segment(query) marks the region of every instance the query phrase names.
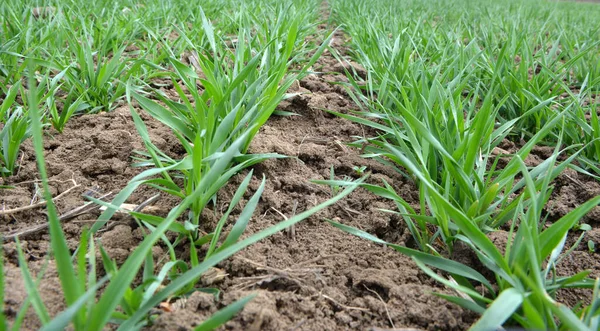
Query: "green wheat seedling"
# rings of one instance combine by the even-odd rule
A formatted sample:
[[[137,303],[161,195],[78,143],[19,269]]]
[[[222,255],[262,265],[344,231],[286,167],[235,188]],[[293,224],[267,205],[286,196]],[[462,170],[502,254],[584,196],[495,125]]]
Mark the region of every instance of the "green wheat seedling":
[[[356,115],[338,113],[334,114],[381,131],[380,137],[356,142],[370,156],[390,165],[395,164],[399,172],[406,172],[407,176],[415,180],[421,195],[421,213],[417,214],[414,208],[396,194],[390,186],[384,183],[384,187],[366,186],[374,193],[393,198],[420,249],[427,250],[438,236],[451,249],[456,232],[450,216],[432,199],[430,190],[434,189],[475,220],[480,229],[492,229],[508,221],[516,207],[513,196],[523,185],[516,180],[519,170],[513,162],[501,169],[495,166],[501,156],[493,157],[492,153],[511,131],[513,126],[520,117],[500,126],[496,121],[497,114],[503,104],[493,105],[494,93],[479,97],[479,90],[472,91],[465,102],[462,92],[470,76],[461,81],[454,81],[445,89],[440,82],[446,80],[445,76],[431,78],[430,90],[415,79],[407,78],[404,84],[391,73],[383,73],[381,80],[387,85],[380,84],[376,91],[366,86],[367,96],[356,92],[359,84],[349,77],[354,86],[348,91],[364,110]],[[516,154],[523,158],[527,157],[533,147],[561,123],[564,112],[558,114],[523,147]],[[549,164],[545,163],[531,170],[537,181],[543,180],[541,175]],[[440,230],[435,233],[431,233],[427,224],[433,224]],[[492,215],[501,213],[500,220],[492,221]],[[376,93],[378,97],[374,102],[368,96]],[[533,111],[546,106],[547,102],[539,105]],[[559,172],[555,171],[551,176],[557,176]]]
[[[21,91],[21,84],[16,84],[10,88],[4,99],[0,105],[0,120],[3,126],[0,130],[0,163],[2,176],[6,177],[11,175],[15,172],[20,151],[21,144],[31,135],[30,122],[22,106],[16,104],[15,99]]]
[[[305,56],[310,50],[303,41],[310,28],[316,6],[305,11],[306,15],[286,23],[289,16],[280,13],[274,25],[264,25],[262,31],[254,36],[246,28],[237,35],[251,44],[231,49],[211,30],[214,46],[205,38],[206,43],[195,44],[184,34],[177,45],[191,47],[198,56],[197,63],[187,67],[176,57],[184,52],[150,38],[135,41],[148,60],[143,67],[136,62],[129,62],[122,40],[98,21],[104,20],[109,27],[123,19],[124,15],[119,5],[108,9],[105,2],[83,7],[76,0],[72,5],[59,8],[62,17],[81,17],[81,27],[63,30],[74,25],[63,22],[56,16],[56,38],[40,33],[27,41],[7,66],[7,81],[17,76],[15,68],[29,75],[23,108],[27,110],[48,209],[52,253],[50,258],[57,266],[67,309],[55,317],[49,315],[37,290],[40,281],[26,276],[28,297],[12,326],[17,330],[29,307],[33,306],[45,330],[72,328],[76,330],[101,330],[109,325],[124,330],[138,329],[153,324],[152,310],[160,303],[199,290],[197,283],[203,273],[244,247],[286,228],[341,199],[361,183],[348,187],[330,200],[273,227],[242,240],[242,236],[257,206],[265,181],[244,205],[231,229],[224,233],[233,211],[247,192],[253,172],[247,174],[213,232],[199,237],[198,225],[191,222],[196,218],[186,214],[191,210],[201,210],[234,175],[266,157],[262,155],[245,155],[251,139],[273,111],[293,81],[306,72],[326,46],[326,41],[301,71],[290,73],[289,68],[302,62],[302,57],[294,57],[295,51]],[[108,207],[90,230],[83,233],[75,255],[71,256],[49,193],[43,155],[42,130],[46,118],[60,132],[71,117],[80,112],[108,110],[127,92],[129,102],[150,100],[172,114],[150,113],[172,127],[188,154],[182,160],[173,160],[154,147],[139,115],[134,111],[132,116],[148,150],[150,168],[141,173],[110,203],[95,201]],[[181,197],[183,201],[164,218],[132,212],[131,214],[147,232],[145,238],[122,266],[115,264],[93,237],[140,185],[151,185]],[[149,9],[135,10],[133,4],[129,4],[140,25],[123,32],[127,39],[133,35],[143,39],[146,32],[156,36],[171,29],[169,21],[184,11],[175,6],[161,6],[148,2]],[[138,82],[165,75],[157,64],[167,64],[174,69],[173,80],[181,98],[173,101],[154,94],[162,103],[157,103],[141,90],[125,85],[121,81]],[[221,310],[198,326],[195,330],[211,330],[226,322],[250,300],[249,296]],[[169,261],[158,271],[152,258],[151,247],[160,240],[169,247]],[[184,238],[193,246],[189,262],[176,259],[172,247],[183,243]],[[57,51],[57,45],[73,44],[73,53],[64,55]],[[101,254],[105,276],[95,269],[97,251]],[[166,230],[181,234],[173,244],[166,239]],[[16,17],[26,9],[17,2],[11,1]],[[30,29],[27,24],[10,39],[16,41]],[[148,52],[144,47],[160,46],[164,46],[160,52]],[[21,255],[21,270],[27,276],[27,266]],[[254,24],[250,18],[238,17],[236,21]],[[134,285],[133,280],[141,274],[144,282]],[[207,248],[206,254],[200,255],[198,250],[204,244]],[[211,23],[204,17],[203,32]],[[181,16],[184,20],[174,25],[189,21],[191,16]],[[220,6],[207,4],[212,11]],[[235,8],[234,3],[227,3],[228,8]],[[169,24],[158,24],[164,18]],[[181,127],[172,123],[185,123]]]
[[[561,96],[579,87],[587,80],[590,87],[597,89],[599,80],[592,66],[597,66],[598,61],[595,56],[600,48],[597,24],[589,23],[589,17],[600,15],[597,7],[564,3],[550,4],[525,1],[490,3],[486,1],[465,2],[461,1],[435,1],[429,4],[411,0],[401,1],[379,0],[380,5],[371,5],[349,0],[335,1],[334,15],[352,37],[350,54],[362,64],[374,69],[369,73],[375,78],[383,73],[392,71],[402,81],[417,76],[445,76],[449,80],[470,77],[462,92],[480,89],[484,95],[493,90],[494,103],[503,105],[496,118],[501,125],[520,117],[508,137],[513,140],[528,139],[535,134],[563,108],[568,106],[574,99]],[[387,84],[383,79],[376,82],[369,79],[365,84],[374,90]],[[539,104],[552,99],[556,106],[537,108]],[[551,144],[556,142],[554,134],[546,137],[545,142]],[[391,14],[388,8],[398,9]],[[451,62],[458,62],[459,66],[453,66]]]
[[[584,215],[600,204],[600,197],[594,198],[577,208],[546,228],[541,225],[542,207],[548,199],[549,179],[544,180],[541,187],[535,184],[523,162],[517,156],[526,185],[525,190],[530,191],[530,195],[535,197],[527,210],[520,205],[507,236],[508,240],[504,252],[493,244],[485,234],[474,225],[473,219],[455,207],[452,203],[437,192],[433,192],[433,198],[450,214],[461,233],[457,238],[466,244],[475,252],[481,263],[495,275],[496,289],[482,274],[468,266],[434,254],[426,253],[385,242],[378,238],[358,229],[330,221],[331,224],[347,232],[372,241],[390,246],[400,252],[413,258],[419,267],[434,279],[459,292],[461,296],[441,294],[437,295],[463,307],[481,314],[481,318],[469,329],[474,330],[491,330],[516,323],[528,329],[545,330],[596,330],[600,322],[600,297],[598,293],[598,280],[587,278],[590,270],[567,276],[558,276],[557,271],[560,267],[560,263],[582,240],[583,234],[579,236],[572,248],[563,252],[569,230],[578,224]],[[572,309],[556,301],[556,291],[566,288],[576,288],[593,289],[592,303],[582,309]],[[434,271],[430,267],[446,272],[448,276],[442,276]],[[477,290],[476,285],[481,285],[486,289],[482,292]]]
[[[10,176],[15,172],[21,144],[31,135],[29,120],[23,112],[22,108],[16,108],[15,110],[7,114],[8,118],[5,120],[3,128],[0,131],[0,158],[2,166],[2,176]]]
[[[127,81],[128,60],[122,57],[124,47],[114,50],[109,60],[106,52],[97,53],[93,51],[91,47],[85,39],[81,42],[72,36],[69,40],[70,47],[75,53],[76,64],[71,65],[65,76],[65,86],[67,91],[76,93],[84,98],[85,102],[90,106],[89,112],[108,111],[119,98],[125,95],[125,86],[119,80]]]
[[[381,12],[385,6],[367,6],[359,2],[339,0],[334,14],[352,37],[351,56],[367,69],[368,76],[365,82],[348,73],[348,92],[362,111],[352,114],[335,114],[380,131],[380,136],[355,143],[370,157],[376,158],[389,165],[395,165],[419,186],[421,196],[420,215],[387,186],[369,189],[393,198],[420,248],[429,249],[433,240],[439,237],[450,247],[455,233],[451,219],[432,200],[426,181],[465,213],[474,218],[480,228],[490,230],[508,221],[518,206],[511,194],[522,193],[523,182],[517,185],[518,167],[513,160],[504,168],[496,167],[500,158],[509,156],[493,156],[502,141],[526,137],[528,142],[515,153],[525,160],[535,144],[567,144],[568,162],[562,164],[561,169],[577,159],[589,169],[595,169],[588,156],[599,142],[594,140],[596,117],[579,110],[582,101],[568,89],[577,82],[568,74],[582,59],[599,47],[595,41],[579,37],[590,41],[571,52],[561,48],[562,34],[555,25],[562,26],[552,10],[541,9],[518,4],[508,9],[520,13],[511,20],[498,20],[493,13],[505,10],[486,3],[486,10],[477,12],[459,2],[451,4],[462,8],[451,15],[435,16],[446,9],[447,3],[434,7],[411,1],[402,1],[404,5],[423,13],[415,18],[406,12],[388,15]],[[530,171],[536,182],[541,181],[545,163]],[[547,29],[549,33],[531,38],[520,31]],[[396,2],[380,1],[392,7],[402,6]],[[428,223],[434,224],[439,231],[429,232]],[[496,212],[501,214],[494,222],[491,217]],[[588,135],[582,140],[581,129]],[[483,17],[491,24],[481,24]],[[560,169],[550,175],[557,176]]]
[[[584,215],[600,203],[600,198],[594,198],[544,229],[543,209],[553,191],[550,182],[568,166],[586,174],[598,168],[589,156],[595,153],[597,116],[586,104],[598,84],[590,57],[598,51],[597,25],[578,24],[578,19],[590,14],[569,4],[549,5],[524,1],[501,3],[452,1],[448,2],[390,1],[382,0],[376,5],[349,0],[334,1],[334,15],[351,37],[351,57],[367,68],[366,80],[357,79],[348,72],[348,91],[361,111],[335,114],[377,130],[379,134],[372,138],[365,137],[354,144],[367,154],[395,168],[417,184],[420,194],[419,211],[396,193],[390,184],[362,186],[377,194],[392,199],[421,251],[390,244],[393,248],[414,258],[418,265],[432,277],[464,294],[458,297],[439,295],[483,315],[471,329],[486,330],[517,324],[529,329],[568,329],[595,330],[598,326],[598,282],[587,278],[589,271],[563,277],[556,276],[560,263],[582,240],[581,235],[572,248],[563,252],[568,231],[578,224]],[[472,268],[442,257],[450,252],[455,241],[461,241],[470,247],[495,278],[493,283]],[[556,291],[563,288],[593,288],[592,304],[584,308],[569,308],[555,301]],[[537,143],[557,146],[550,158],[533,167],[525,166],[524,161]],[[495,246],[485,234],[504,226],[511,226],[506,254]],[[332,222],[338,228],[382,244],[380,239],[353,228]],[[515,140],[521,145],[515,152],[501,151],[500,142]],[[443,278],[429,267],[447,272],[451,278]],[[591,68],[590,76],[582,75],[581,68]],[[474,289],[483,285],[483,293]]]
[[[127,93],[146,111],[173,130],[188,155],[182,160],[175,160],[153,146],[138,114],[133,113],[138,130],[145,140],[149,160],[139,159],[142,166],[152,165],[160,168],[177,170],[177,173],[165,171],[156,179],[147,183],[171,194],[184,198],[193,192],[223,153],[233,142],[243,137],[243,146],[234,161],[223,175],[230,176],[240,170],[268,158],[280,156],[274,154],[260,155],[245,155],[251,140],[271,115],[293,82],[303,75],[325,49],[327,41],[320,46],[299,73],[288,73],[290,64],[293,60],[303,16],[289,22],[286,29],[278,29],[280,35],[272,36],[272,40],[264,41],[261,49],[255,50],[246,45],[260,44],[247,28],[250,21],[243,21],[237,37],[239,41],[232,50],[227,43],[217,38],[211,23],[203,16],[204,33],[208,49],[195,48],[192,54],[192,68],[173,58],[169,60],[174,71],[172,81],[180,100],[171,100],[159,93],[154,93],[153,97],[161,101],[162,105],[153,100],[138,88],[129,85]],[[194,226],[198,227],[201,212],[221,186],[204,186],[207,194],[193,204],[189,221]],[[183,188],[176,184],[173,176],[182,177]],[[184,39],[188,41],[190,48],[194,46],[181,30]],[[221,185],[227,180],[220,180]]]
[[[111,203],[98,202],[108,207],[89,231],[84,231],[74,257],[69,249],[50,193],[43,151],[42,114],[38,108],[38,94],[33,61],[29,65],[28,95],[29,115],[34,146],[44,194],[46,200],[50,235],[51,257],[56,265],[67,309],[55,317],[49,316],[37,288],[39,283],[33,280],[28,271],[22,251],[20,257],[22,271],[25,278],[29,295],[22,312],[31,304],[34,308],[43,326],[41,330],[56,330],[71,327],[77,330],[102,330],[109,324],[117,325],[120,330],[138,329],[152,322],[151,311],[161,302],[196,288],[197,280],[210,268],[242,249],[298,222],[331,205],[346,196],[363,181],[358,181],[333,198],[285,221],[242,240],[241,236],[254,211],[265,184],[265,179],[244,208],[233,228],[223,242],[217,241],[227,216],[246,192],[252,173],[248,175],[236,193],[229,210],[219,223],[219,227],[210,239],[209,252],[202,261],[196,260],[189,269],[183,261],[172,260],[155,275],[151,258],[153,245],[163,238],[166,231],[180,229],[176,221],[198,201],[206,201],[235,174],[246,166],[243,162],[232,167],[233,160],[238,157],[247,146],[249,131],[232,141],[220,154],[211,157],[214,161],[195,187],[166,217],[161,219],[137,213],[131,214],[151,230],[121,266],[115,265],[100,247],[106,275],[101,278],[96,269],[94,233],[105,224],[138,187],[145,184],[157,175],[173,170],[189,169],[189,162],[194,162],[190,157],[167,168],[155,168],[146,170],[131,180],[127,187],[119,193]],[[249,296],[234,303],[218,312],[198,326],[195,330],[209,330],[225,323],[253,297]],[[139,272],[143,272],[145,283],[137,287],[131,286]],[[20,313],[15,322],[20,324],[24,315]],[[166,274],[172,277],[164,284]],[[142,119],[135,117],[138,124]]]
[[[577,159],[582,168],[581,172],[591,171],[590,176],[595,176],[600,175],[600,169],[598,165],[600,161],[600,123],[597,111],[599,104],[597,90],[588,85],[587,78],[582,84],[579,91],[575,92],[570,90],[566,93],[569,97],[571,110],[568,115],[567,122],[565,125],[564,138],[566,144],[582,144],[586,147]]]

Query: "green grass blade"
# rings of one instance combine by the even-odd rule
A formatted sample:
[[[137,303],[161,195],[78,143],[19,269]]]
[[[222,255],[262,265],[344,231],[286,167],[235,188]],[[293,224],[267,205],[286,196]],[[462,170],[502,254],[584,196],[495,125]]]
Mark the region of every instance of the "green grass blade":
[[[414,258],[418,259],[424,263],[436,268],[477,281],[485,285],[487,288],[492,289],[492,287],[488,280],[479,273],[473,269],[469,267],[454,261],[415,250],[405,247],[388,243],[368,233],[350,226],[328,220],[329,223],[337,228],[356,236],[381,244],[390,246],[401,253]]]
[[[108,276],[97,282],[94,286],[89,289],[81,296],[71,305],[65,310],[59,314],[51,321],[43,326],[39,331],[44,331],[65,330],[74,319],[81,309],[85,307],[90,301],[95,299],[95,295],[98,289],[108,281]]]
[[[51,245],[54,258],[55,258],[59,276],[67,305],[73,305],[82,293],[79,290],[77,277],[72,263],[71,256],[57,213],[48,182],[48,178],[44,158],[44,151],[42,125],[42,118],[37,107],[37,87],[35,79],[33,75],[33,67],[30,62],[29,67],[28,88],[29,86],[29,103],[30,107],[29,114],[31,121],[31,126],[33,141],[40,178],[41,176],[44,198],[47,202],[46,208],[48,217]]]
[[[244,306],[256,296],[256,293],[245,297],[235,302],[220,310],[215,313],[208,319],[193,330],[196,331],[207,331],[214,330],[224,324],[232,318],[237,313],[244,308]]]
[[[591,210],[600,204],[600,196],[593,198],[573,210],[554,223],[540,234],[539,239],[541,252],[539,253],[543,257],[547,257],[566,234],[570,229],[574,226]]]
[[[50,320],[50,316],[41,298],[40,293],[37,288],[35,283],[32,278],[28,267],[26,261],[25,257],[20,244],[20,240],[16,239],[17,248],[19,265],[23,278],[28,296],[31,298],[31,302],[36,312],[38,317],[43,325],[47,324]]]
[[[267,180],[263,177],[262,181],[259,187],[252,197],[248,202],[238,217],[238,219],[231,230],[229,234],[222,245],[218,250],[224,249],[232,245],[239,240],[239,239],[245,231],[248,223],[256,208],[263,191]]]
[[[171,210],[168,216],[158,227],[145,238],[125,262],[118,273],[114,276],[94,309],[91,313],[91,318],[88,324],[88,329],[92,331],[98,331],[102,329],[110,319],[110,316],[121,300],[125,292],[128,288],[145,259],[147,253],[155,243],[181,214],[186,210],[206,192],[203,180],[193,193],[185,198],[180,205]],[[222,175],[223,171],[230,163],[234,156],[238,155],[245,138],[242,136],[234,143],[229,148],[213,166],[203,179],[208,183],[216,182],[218,177]],[[119,198],[120,192],[114,200],[128,197],[135,188],[142,184],[138,181],[133,181],[123,190],[125,195]],[[160,171],[162,169],[153,169],[145,171],[149,173]]]
[[[214,231],[214,235],[210,239],[210,245],[205,256],[208,257],[213,253],[217,246],[218,241],[222,230],[230,214],[241,199],[245,193],[254,173],[252,169],[242,182],[236,191],[230,202],[230,204],[227,210],[223,215],[219,221]]]
[[[474,331],[482,331],[495,330],[502,326],[521,305],[523,301],[524,297],[519,291],[513,288],[509,288],[501,292],[500,294],[488,308],[482,316],[469,330]]]

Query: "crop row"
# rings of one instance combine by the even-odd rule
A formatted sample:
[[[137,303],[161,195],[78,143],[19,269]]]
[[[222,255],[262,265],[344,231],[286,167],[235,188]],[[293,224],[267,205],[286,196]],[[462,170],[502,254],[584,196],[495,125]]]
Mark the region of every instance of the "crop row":
[[[590,21],[600,16],[598,7],[530,1],[373,1],[337,0],[332,2],[335,18],[348,35],[351,47],[350,56],[367,69],[367,79],[363,80],[348,72],[348,90],[361,110],[337,115],[379,130],[377,137],[363,137],[354,144],[362,147],[369,157],[378,159],[415,181],[419,187],[420,206],[412,206],[387,183],[364,186],[374,193],[392,200],[415,240],[417,250],[391,244],[395,249],[412,257],[427,274],[458,292],[457,296],[439,295],[481,315],[472,330],[492,330],[514,324],[537,330],[597,330],[600,324],[600,281],[588,278],[589,271],[567,276],[557,276],[558,265],[583,239],[582,233],[572,248],[564,247],[571,229],[585,230],[591,227],[581,222],[583,216],[600,203],[600,197],[593,198],[558,220],[547,220],[544,209],[553,190],[553,180],[567,168],[598,179],[599,150],[598,92],[600,88],[599,25]],[[555,300],[557,291],[566,288],[585,288],[594,292],[591,303],[572,309]],[[475,252],[482,265],[494,275],[493,279],[484,278],[482,271],[449,259],[458,241]],[[538,166],[527,166],[525,162],[535,145],[552,146],[554,153]],[[506,247],[496,247],[487,235],[500,229],[508,230]],[[331,222],[344,230],[379,243],[385,242],[360,230]],[[517,148],[509,152],[499,147],[507,141]],[[444,271],[443,275],[434,272],[431,267]]]
[[[196,290],[201,276],[212,267],[241,249],[300,221],[349,194],[352,187],[326,202],[242,240],[265,185],[265,179],[252,195],[248,188],[253,172],[249,171],[211,233],[200,232],[201,212],[215,202],[216,194],[235,174],[267,158],[284,157],[276,154],[255,155],[246,153],[250,142],[287,94],[290,85],[304,76],[328,44],[327,36],[321,36],[321,43],[309,42],[316,35],[319,1],[306,1],[296,5],[291,1],[203,1],[201,5],[187,1],[58,1],[46,3],[14,0],[0,4],[0,68],[2,139],[0,144],[5,189],[10,189],[11,176],[17,167],[20,144],[31,136],[33,140],[47,205],[52,258],[57,267],[67,309],[56,316],[50,316],[37,288],[44,272],[35,279],[30,272],[18,238],[19,264],[29,297],[11,324],[13,330],[19,330],[28,308],[34,308],[44,330],[59,330],[71,325],[77,330],[102,330],[110,323],[123,330],[137,329],[152,323],[152,310],[161,302]],[[107,207],[95,223],[83,232],[76,252],[69,251],[49,189],[42,138],[50,125],[60,134],[73,116],[111,110],[129,105],[134,122],[145,147],[135,158],[135,165],[144,168],[112,201],[90,200]],[[142,185],[153,187],[166,194],[178,197],[181,201],[165,218],[134,211],[129,213],[148,234],[122,265],[117,265],[94,238],[95,233],[105,225],[135,190]],[[142,110],[168,127],[186,152],[182,159],[173,159],[154,145],[140,116]],[[228,320],[250,300],[252,295],[233,303],[199,325],[196,330],[214,329]],[[158,267],[152,257],[152,247],[160,241],[168,248],[168,261]],[[156,87],[170,84],[179,97],[175,100],[170,99]],[[177,259],[175,248],[189,244],[189,256]],[[173,243],[165,237],[167,230],[177,235]],[[8,322],[2,312],[0,323],[5,330]],[[98,261],[103,270],[95,269]],[[142,282],[134,281],[139,274]],[[3,272],[0,283],[4,287]]]

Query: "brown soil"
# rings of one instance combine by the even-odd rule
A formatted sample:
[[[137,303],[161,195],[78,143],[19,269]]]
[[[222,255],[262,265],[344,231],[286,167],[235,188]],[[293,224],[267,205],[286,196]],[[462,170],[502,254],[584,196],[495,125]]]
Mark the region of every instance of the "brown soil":
[[[392,250],[341,232],[322,220],[327,218],[360,228],[402,246],[410,242],[407,230],[397,216],[381,212],[381,208],[394,209],[390,202],[359,189],[340,203],[297,225],[294,237],[279,233],[252,246],[219,265],[228,276],[214,285],[222,291],[221,300],[215,301],[212,295],[196,292],[189,297],[172,302],[173,311],[160,314],[151,330],[188,330],[225,305],[251,293],[259,295],[223,328],[233,330],[328,330],[410,328],[429,330],[463,330],[468,328],[477,316],[433,295],[432,292],[454,293],[428,277],[408,258]],[[340,86],[329,82],[344,81],[343,67],[327,52],[315,67],[326,74],[312,75],[302,80],[292,90],[305,93],[282,103],[278,109],[296,113],[301,116],[274,117],[263,127],[251,146],[251,153],[274,152],[294,157],[286,159],[270,160],[254,167],[253,190],[264,174],[267,184],[258,208],[249,226],[248,235],[282,221],[279,212],[289,217],[296,203],[299,213],[329,198],[332,193],[329,187],[310,183],[315,179],[329,179],[330,166],[334,167],[337,178],[345,176],[357,178],[353,166],[365,166],[374,184],[385,178],[409,203],[418,204],[418,193],[415,185],[391,169],[360,157],[360,152],[343,145],[368,132],[361,126],[327,114],[322,109],[346,112],[355,106]],[[140,170],[131,166],[131,158],[142,146],[127,107],[123,106],[110,113],[77,117],[70,121],[64,133],[45,136],[45,153],[54,196],[64,192],[75,183],[82,185],[56,202],[61,215],[87,201],[81,194],[94,190],[102,193],[117,192]],[[558,217],[600,192],[598,182],[569,171],[558,180],[549,213]],[[31,143],[26,143],[19,173],[11,179],[9,184],[23,183],[10,190],[0,190],[0,197],[4,210],[29,205],[38,190],[33,180],[37,179],[36,162]],[[27,296],[17,264],[16,244],[10,241],[3,245],[6,258],[6,314],[13,319]],[[119,262],[123,261],[142,239],[141,232],[134,224],[124,223],[98,236],[108,253]],[[49,248],[49,234],[42,230],[20,238],[33,274],[43,270]],[[0,225],[0,233],[6,235],[28,229],[46,221],[43,208],[5,216]],[[39,288],[52,316],[64,309],[55,267],[50,263]],[[593,275],[600,275],[598,253],[590,253],[583,244],[562,266],[561,272],[573,273],[583,269],[593,269]],[[154,142],[162,150],[177,156],[182,150],[167,129],[145,117]],[[72,248],[76,247],[81,230],[99,214],[94,212],[64,223],[63,227]],[[222,201],[228,201],[242,177],[243,173],[218,194]],[[157,192],[142,187],[128,202],[138,204]],[[590,297],[587,292],[567,292],[561,296],[569,304]],[[600,217],[597,210],[587,218],[596,229],[588,235],[599,245],[598,221]],[[155,203],[159,214],[168,211],[178,201],[167,197]],[[40,327],[34,311],[30,308],[23,329],[31,330]],[[333,45],[338,47],[345,42],[338,34]],[[215,224],[208,219],[205,226],[208,231]],[[164,256],[162,249],[156,248],[156,258]],[[501,236],[496,236],[493,241],[501,247]]]

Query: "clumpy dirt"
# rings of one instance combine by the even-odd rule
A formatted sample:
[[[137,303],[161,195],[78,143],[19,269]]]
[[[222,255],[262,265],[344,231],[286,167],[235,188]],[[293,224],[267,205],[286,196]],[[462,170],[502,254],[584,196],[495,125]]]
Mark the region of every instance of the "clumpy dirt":
[[[63,133],[58,133],[51,129],[47,131],[44,142],[46,166],[50,182],[52,196],[62,195],[55,201],[60,216],[89,201],[82,196],[87,195],[97,197],[110,193],[116,194],[125,186],[132,177],[139,173],[143,169],[132,167],[132,157],[135,151],[142,150],[142,143],[133,123],[128,106],[123,106],[110,113],[106,113],[76,117],[69,122]],[[41,187],[32,143],[29,139],[23,144],[19,170],[16,175],[5,180],[2,184],[14,186],[14,189],[0,191],[3,210],[18,208],[36,203],[41,199]],[[4,222],[0,223],[0,230],[5,236],[19,233],[43,222],[45,211],[42,207],[4,216]],[[176,150],[176,139],[160,124],[144,116],[147,120],[148,129],[156,145],[166,151]],[[139,203],[149,197],[149,192],[140,191],[131,198],[131,203]],[[33,233],[26,236],[40,239],[43,234]]]
[[[376,234],[387,241],[402,245],[410,244],[410,235],[399,217],[379,210],[395,208],[390,202],[359,188],[343,201],[298,224],[293,235],[279,233],[248,248],[218,265],[227,277],[211,285],[222,291],[219,301],[211,294],[196,292],[186,298],[172,300],[170,312],[162,311],[148,330],[189,330],[226,305],[251,293],[258,294],[241,312],[222,328],[229,330],[383,330],[395,328],[409,328],[423,330],[465,330],[478,316],[433,295],[432,292],[455,293],[430,279],[408,258],[392,250],[341,232],[323,220],[330,219]],[[327,51],[315,66],[320,73],[308,76],[293,86],[291,92],[303,93],[281,103],[278,109],[294,113],[299,116],[274,116],[263,126],[250,147],[252,153],[281,153],[292,157],[285,159],[269,160],[253,167],[252,191],[265,175],[266,187],[246,235],[250,235],[297,213],[304,211],[331,197],[333,189],[309,181],[329,179],[332,166],[337,179],[360,177],[353,167],[364,167],[371,175],[368,181],[379,184],[383,179],[391,184],[404,199],[418,208],[418,188],[399,173],[374,161],[360,157],[360,151],[346,146],[358,136],[373,135],[369,129],[326,113],[323,109],[346,112],[356,107],[341,86],[331,82],[345,82],[344,67]],[[45,141],[45,154],[54,197],[79,184],[56,201],[60,215],[86,203],[85,194],[97,196],[122,189],[142,169],[131,167],[134,151],[144,149],[126,105],[110,113],[80,116],[71,120],[61,135],[49,129]],[[55,266],[44,257],[49,250],[49,235],[44,229],[33,232],[26,231],[45,222],[45,209],[38,208],[3,216],[0,232],[4,237],[25,232],[20,238],[33,275],[45,270],[40,291],[52,317],[64,308]],[[550,220],[556,220],[600,191],[598,181],[569,170],[559,177],[547,211]],[[0,200],[4,210],[28,205],[39,200],[35,154],[30,143],[24,145],[19,173],[3,183],[16,186],[13,190],[0,190]],[[16,244],[9,238],[3,246],[6,259],[6,315],[13,320],[27,296],[17,262]],[[121,221],[116,227],[97,235],[112,258],[121,264],[144,237],[135,224]],[[592,276],[600,275],[598,252],[591,252],[583,243],[559,266],[560,272],[571,274],[584,269],[592,269]],[[172,156],[181,156],[181,147],[168,130],[143,114],[155,145]],[[63,227],[72,249],[76,248],[82,229],[100,214],[95,211],[64,222]],[[558,297],[569,305],[589,298],[587,291],[563,291]],[[593,240],[600,246],[598,209],[585,218],[594,228],[584,241]],[[234,178],[219,194],[219,201],[229,201],[245,172]],[[153,204],[159,214],[167,213],[178,201],[169,197],[163,197]],[[140,203],[157,192],[148,188],[140,188],[128,202]],[[40,324],[30,308],[23,329],[37,329]],[[207,214],[222,212],[218,205],[206,214],[206,231],[211,231],[216,221]],[[338,33],[331,45],[343,53],[344,36]],[[506,235],[489,235],[499,247],[506,244]],[[156,260],[165,257],[164,250],[158,247],[154,250]],[[536,149],[532,158],[544,159],[544,149]],[[365,74],[357,64],[351,64],[359,76]]]

